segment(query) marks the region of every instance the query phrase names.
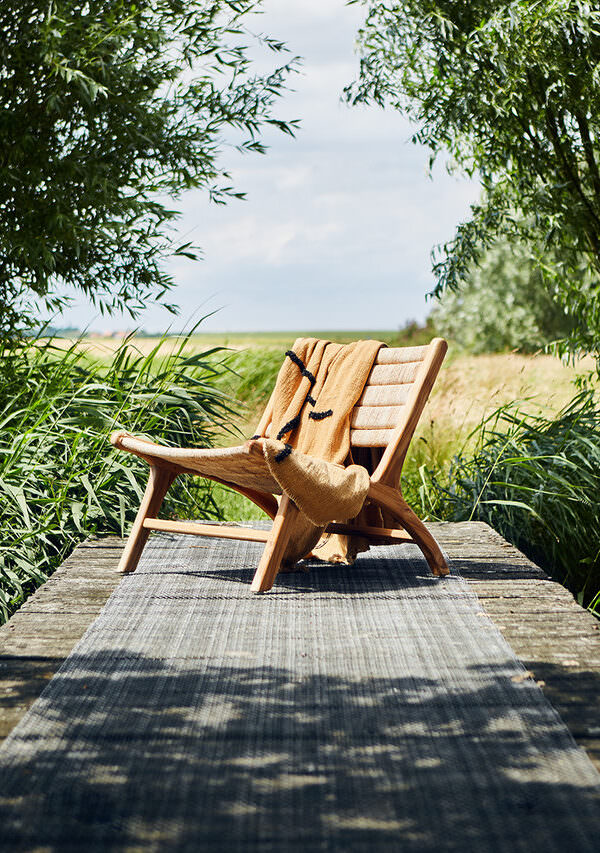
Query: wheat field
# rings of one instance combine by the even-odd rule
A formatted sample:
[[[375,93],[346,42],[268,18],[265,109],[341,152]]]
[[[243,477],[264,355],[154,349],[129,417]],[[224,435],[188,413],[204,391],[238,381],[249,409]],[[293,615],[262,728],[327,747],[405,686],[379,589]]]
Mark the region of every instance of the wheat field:
[[[450,343],[449,350],[419,427],[418,435],[431,435],[432,431],[442,440],[458,445],[483,418],[499,407],[517,401],[521,410],[550,416],[560,411],[572,399],[576,375],[591,371],[594,363],[589,357],[573,365],[563,364],[556,356],[542,353],[533,355],[510,353],[469,355]],[[238,402],[237,426],[242,434],[252,434],[285,353],[299,336],[320,337],[341,342],[372,337],[393,346],[403,345],[395,331],[321,331],[310,332],[205,333],[193,335],[186,343],[184,352],[195,353],[223,347],[216,359],[230,369],[218,381],[219,387]],[[160,356],[177,350],[181,342],[179,337],[131,336],[129,347],[145,356],[157,347]],[[122,343],[122,338],[92,336],[82,338],[79,345],[93,358],[110,358]],[[237,439],[223,434],[220,443],[229,444]],[[74,342],[66,338],[61,341],[66,348]]]

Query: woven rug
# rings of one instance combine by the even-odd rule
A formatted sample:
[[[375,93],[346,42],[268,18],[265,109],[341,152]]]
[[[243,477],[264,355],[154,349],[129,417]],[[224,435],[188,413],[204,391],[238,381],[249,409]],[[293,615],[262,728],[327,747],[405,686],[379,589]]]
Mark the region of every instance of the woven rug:
[[[252,597],[248,586],[262,550],[259,544],[176,536],[153,537],[135,574],[125,577],[85,636],[0,750],[0,848],[10,850],[102,851],[113,850],[256,851],[503,851],[597,851],[600,843],[600,777],[533,681],[526,674],[462,577],[433,578],[415,546],[388,546],[360,556],[354,567],[313,566],[309,574],[282,575],[269,595]]]

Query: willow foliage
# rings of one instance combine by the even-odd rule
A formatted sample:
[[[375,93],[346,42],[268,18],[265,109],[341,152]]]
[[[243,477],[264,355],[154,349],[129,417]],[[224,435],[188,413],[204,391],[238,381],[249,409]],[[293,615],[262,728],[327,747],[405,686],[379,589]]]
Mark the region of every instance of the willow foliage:
[[[236,194],[219,158],[224,145],[236,144],[246,151],[264,151],[263,131],[271,125],[291,134],[295,126],[274,116],[274,105],[295,62],[289,60],[262,74],[255,70],[255,57],[266,67],[262,53],[285,51],[284,45],[270,38],[254,36],[246,29],[246,17],[260,8],[260,0],[3,0],[0,6],[0,331],[10,331],[28,309],[28,295],[58,308],[57,283],[82,291],[104,311],[125,307],[134,314],[151,299],[163,298],[173,283],[161,265],[168,255],[197,255],[192,244],[177,245],[170,229],[178,213],[165,200],[191,188],[203,188],[219,203]]]
[[[347,91],[349,100],[397,108],[417,124],[414,140],[429,146],[434,155],[444,151],[467,173],[480,176],[484,190],[483,200],[472,208],[471,219],[461,225],[436,261],[437,291],[457,288],[481,254],[500,234],[529,244],[545,274],[554,280],[559,298],[575,321],[567,349],[600,353],[600,10],[593,4],[576,0],[401,0],[362,0],[367,8],[366,21],[359,34],[360,76]],[[588,274],[581,275],[582,263]]]
[[[557,296],[557,291],[540,271],[527,248],[521,243],[510,243],[500,240],[484,253],[478,265],[473,267],[458,290],[446,290],[434,305],[429,318],[437,333],[452,340],[455,344],[472,353],[497,352],[505,350],[518,350],[522,352],[536,352],[569,335],[573,329],[573,317],[566,313]]]

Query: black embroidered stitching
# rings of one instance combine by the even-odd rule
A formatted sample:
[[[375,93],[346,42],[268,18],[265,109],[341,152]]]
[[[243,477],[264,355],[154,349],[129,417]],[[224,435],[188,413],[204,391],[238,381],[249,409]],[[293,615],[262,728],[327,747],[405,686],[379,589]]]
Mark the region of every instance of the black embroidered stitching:
[[[297,365],[300,370],[302,375],[309,379],[311,386],[315,384],[316,380],[312,373],[308,370],[300,358],[291,350],[289,350],[284,354],[288,357]]]
[[[328,410],[320,412],[311,411],[308,415],[309,419],[322,420],[333,415],[333,409]]]
[[[279,463],[279,462],[283,461],[286,457],[290,455],[292,451],[292,447],[289,443],[285,443],[285,447],[275,455],[275,462]]]
[[[282,440],[283,437],[299,426],[302,412],[304,405],[308,402],[314,406],[316,402],[309,392],[306,397],[297,416],[293,418],[280,429],[277,435],[277,440]],[[311,372],[307,369],[302,361],[293,350],[289,350],[284,354],[300,369],[301,373],[304,377],[308,378],[311,384],[311,391],[316,381],[316,379]]]
[[[299,414],[293,418],[280,429],[277,435],[277,440],[282,440],[283,436],[290,432],[298,426],[300,422],[300,414]]]

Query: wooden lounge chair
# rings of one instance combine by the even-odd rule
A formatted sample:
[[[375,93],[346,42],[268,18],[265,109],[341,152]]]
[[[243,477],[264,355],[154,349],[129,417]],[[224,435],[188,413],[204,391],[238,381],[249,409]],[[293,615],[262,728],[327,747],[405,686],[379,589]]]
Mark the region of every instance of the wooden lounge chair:
[[[265,592],[271,588],[278,572],[299,509],[284,492],[278,502],[274,495],[282,493],[267,467],[260,438],[268,436],[273,405],[272,397],[257,428],[257,437],[241,447],[215,450],[169,448],[122,432],[114,432],[110,438],[114,446],[142,457],[150,464],[150,474],[148,484],[119,565],[121,572],[134,572],[150,532],[154,530],[264,542],[265,548],[251,586],[253,592]],[[378,544],[412,542],[418,545],[434,575],[448,574],[448,567],[434,538],[403,498],[400,487],[400,475],[410,442],[447,350],[447,343],[437,337],[428,346],[380,349],[362,394],[352,413],[350,440],[351,448],[372,448],[380,458],[371,476],[367,500],[379,506],[398,523],[391,528],[329,524],[326,531],[358,534]],[[177,476],[183,473],[200,474],[230,487],[243,494],[267,513],[274,520],[270,531],[195,522],[157,519],[157,515],[165,494]]]

